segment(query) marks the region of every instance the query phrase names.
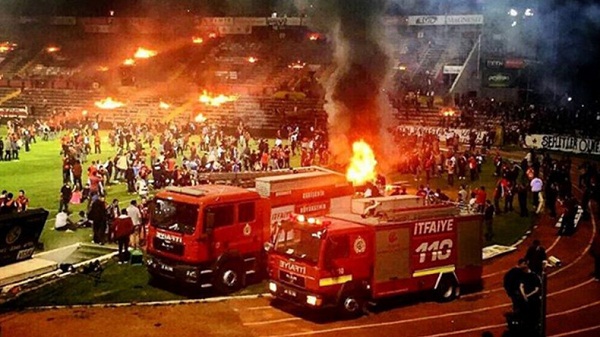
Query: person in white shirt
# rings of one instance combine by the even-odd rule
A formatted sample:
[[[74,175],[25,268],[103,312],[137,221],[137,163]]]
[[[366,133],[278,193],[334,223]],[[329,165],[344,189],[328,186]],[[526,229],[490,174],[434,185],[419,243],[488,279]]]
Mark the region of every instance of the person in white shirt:
[[[60,231],[68,231],[68,230],[72,231],[76,229],[76,226],[70,218],[69,220],[69,216],[66,212],[62,211],[56,215],[55,224],[55,230]]]
[[[542,193],[543,187],[543,181],[538,177],[536,177],[532,179],[530,183],[531,191],[533,195],[533,202],[534,210],[537,210],[538,207],[540,202],[540,193]]]
[[[146,181],[139,176],[138,176],[136,181],[135,188],[137,192],[140,197],[146,197],[148,194],[148,185]]]
[[[140,211],[137,205],[137,200],[132,200],[129,205],[126,209],[127,214],[132,220],[134,227],[134,231],[131,237],[132,241],[132,245],[135,249],[139,249],[140,235],[142,223],[142,216]]]

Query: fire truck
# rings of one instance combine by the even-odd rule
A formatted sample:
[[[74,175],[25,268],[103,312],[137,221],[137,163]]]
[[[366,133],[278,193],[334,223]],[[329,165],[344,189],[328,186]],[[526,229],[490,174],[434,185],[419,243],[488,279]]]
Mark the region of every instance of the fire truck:
[[[468,285],[481,286],[482,262],[482,241],[481,228],[482,216],[478,214],[464,214],[454,205],[424,205],[422,198],[415,196],[392,196],[369,199],[353,199],[350,213],[332,214],[318,218],[309,218],[303,215],[282,222],[274,236],[273,245],[266,247],[269,251],[268,271],[269,279],[268,287],[273,297],[311,308],[336,307],[347,314],[358,315],[365,311],[368,304],[388,297],[418,292],[433,291],[441,301],[449,301],[460,295],[460,287]]]
[[[214,288],[223,293],[229,293],[242,288],[250,277],[264,277],[266,270],[266,253],[263,247],[276,228],[273,224],[293,213],[306,213],[316,216],[323,215],[331,211],[348,209],[353,191],[352,187],[341,174],[323,169],[314,168],[302,172],[256,178],[254,188],[244,188],[226,185],[201,185],[189,187],[168,187],[157,194],[150,207],[150,222],[147,239],[147,269],[153,278],[172,280],[202,288]]]

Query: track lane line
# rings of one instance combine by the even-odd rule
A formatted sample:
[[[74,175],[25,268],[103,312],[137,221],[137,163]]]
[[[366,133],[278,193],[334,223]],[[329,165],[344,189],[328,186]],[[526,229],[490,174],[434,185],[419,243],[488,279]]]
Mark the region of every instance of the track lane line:
[[[599,330],[600,329],[600,325],[595,325],[597,326],[594,326],[577,330],[567,332],[559,334],[548,336],[551,337],[562,337],[569,336],[581,333],[586,332],[597,330]]]

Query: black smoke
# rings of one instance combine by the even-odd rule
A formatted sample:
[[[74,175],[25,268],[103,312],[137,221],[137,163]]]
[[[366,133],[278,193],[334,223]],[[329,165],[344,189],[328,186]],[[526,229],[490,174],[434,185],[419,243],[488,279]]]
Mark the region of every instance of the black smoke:
[[[557,82],[558,96],[566,95],[573,96],[576,101],[591,102],[598,100],[600,73],[600,19],[600,5],[597,1],[583,0],[552,0],[543,4],[540,9],[546,29],[540,39],[543,44],[543,57],[548,65],[548,71],[553,78]]]
[[[351,156],[351,146],[353,142],[363,139],[372,146],[379,160],[382,161],[392,144],[387,140],[388,135],[387,128],[392,125],[386,122],[391,115],[389,104],[385,90],[386,84],[390,77],[390,59],[387,52],[382,20],[386,10],[387,0],[331,0],[320,2],[315,23],[325,27],[333,38],[335,49],[334,59],[336,70],[327,80],[325,84],[327,102],[325,108],[329,117],[330,148],[334,159],[339,164],[346,164]]]

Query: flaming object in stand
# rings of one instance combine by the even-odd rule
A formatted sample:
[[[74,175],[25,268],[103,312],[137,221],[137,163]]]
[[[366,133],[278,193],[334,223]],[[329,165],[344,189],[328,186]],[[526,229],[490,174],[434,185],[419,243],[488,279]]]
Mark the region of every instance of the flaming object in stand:
[[[248,60],[249,63],[255,63],[257,62],[257,58],[253,57],[249,57]]]
[[[202,123],[206,121],[208,119],[202,115],[204,114],[202,114],[201,113],[197,115],[194,120],[198,123]]]
[[[165,110],[170,108],[170,105],[167,103],[160,101],[159,106],[160,109],[165,109]]]
[[[153,57],[157,55],[157,52],[140,47],[140,49],[139,47],[134,55],[134,58],[141,59],[145,59]]]
[[[210,106],[219,106],[223,104],[228,102],[232,102],[237,100],[237,96],[228,96],[221,94],[217,96],[213,96],[205,90],[204,90],[202,94],[199,99],[199,102],[203,103]]]
[[[319,38],[319,34],[317,33],[313,33],[309,35],[309,40],[312,41],[317,41]]]
[[[353,143],[353,155],[351,159],[350,164],[346,174],[347,180],[351,182],[356,186],[364,185],[366,182],[375,180],[376,174],[375,168],[377,164],[374,153],[370,146],[365,141],[361,140]]]
[[[98,101],[95,102],[95,106],[101,109],[106,110],[110,110],[119,108],[124,106],[126,104],[114,100],[110,97],[106,97],[108,98]]]
[[[209,33],[208,37],[212,39],[213,39],[217,38],[217,34],[213,32],[214,33]]]
[[[297,70],[304,69],[305,65],[306,67],[306,62],[303,62],[299,60],[295,62],[288,65],[288,68]]]
[[[18,45],[7,41],[5,42],[0,43],[0,53],[5,53],[14,50],[14,48]]]
[[[196,44],[202,44],[204,42],[203,38],[199,37],[193,37],[192,40],[193,43]]]
[[[131,59],[127,59],[122,63],[127,66],[131,66],[135,65],[135,60],[130,58]]]
[[[60,51],[60,49],[61,48],[52,46],[47,48],[46,47],[46,51],[49,53],[54,53]]]
[[[455,111],[450,109],[448,110],[446,110],[442,111],[442,115],[446,117],[453,117],[455,115]]]

